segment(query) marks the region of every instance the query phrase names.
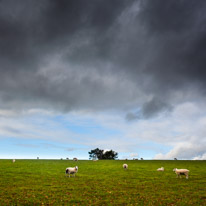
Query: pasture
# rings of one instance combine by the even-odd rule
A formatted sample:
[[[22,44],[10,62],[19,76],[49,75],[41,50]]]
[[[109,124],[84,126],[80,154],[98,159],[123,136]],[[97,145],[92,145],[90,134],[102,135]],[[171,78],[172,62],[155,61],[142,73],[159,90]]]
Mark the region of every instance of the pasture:
[[[178,161],[140,160],[129,160],[125,161],[119,160],[115,160],[88,161],[84,160],[75,162],[70,160],[18,160],[14,163],[10,160],[0,160],[0,205],[92,205],[206,205],[206,161]],[[176,167],[179,168],[186,168],[190,170],[189,179],[182,178],[177,180],[176,175],[172,170]],[[65,177],[65,168],[69,166],[73,167],[77,165],[80,168],[75,178],[71,178]],[[123,163],[127,163],[129,167],[127,171],[122,168]],[[162,172],[155,171],[160,167],[164,167],[166,171]]]

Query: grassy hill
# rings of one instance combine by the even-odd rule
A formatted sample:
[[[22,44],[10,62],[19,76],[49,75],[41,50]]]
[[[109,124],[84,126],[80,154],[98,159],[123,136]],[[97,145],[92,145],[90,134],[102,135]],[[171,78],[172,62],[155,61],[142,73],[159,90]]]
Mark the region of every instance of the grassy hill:
[[[206,205],[206,161],[171,161],[147,160],[129,161],[115,160],[88,161],[84,160],[75,162],[68,160],[18,160],[14,163],[10,160],[0,160],[0,205]],[[184,178],[180,179],[176,178],[176,174],[172,170],[175,168],[186,168],[190,170],[189,179]],[[71,178],[65,177],[65,168],[71,166],[75,166],[78,165],[79,170],[75,178]],[[127,171],[122,168],[122,163],[126,163],[130,166]],[[165,172],[157,172],[156,169],[163,166],[165,168]]]

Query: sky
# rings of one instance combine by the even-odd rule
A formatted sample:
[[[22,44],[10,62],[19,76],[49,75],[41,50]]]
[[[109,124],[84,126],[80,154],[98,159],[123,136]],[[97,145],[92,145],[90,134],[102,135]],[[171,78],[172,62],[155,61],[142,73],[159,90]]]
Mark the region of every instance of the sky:
[[[90,150],[97,148],[117,151],[119,159],[131,159],[135,158],[154,159],[179,159],[202,160],[206,159],[206,26],[206,0],[154,0],[112,0],[108,1],[100,0],[44,0],[40,1],[28,0],[0,0],[0,7],[0,158],[47,159],[71,158],[88,159]]]

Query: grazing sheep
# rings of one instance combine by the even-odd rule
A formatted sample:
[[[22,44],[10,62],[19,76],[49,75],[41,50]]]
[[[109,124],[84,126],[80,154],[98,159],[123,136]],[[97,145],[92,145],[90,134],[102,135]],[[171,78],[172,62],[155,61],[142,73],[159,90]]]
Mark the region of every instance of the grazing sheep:
[[[15,163],[15,159],[13,159],[13,163]]]
[[[158,168],[157,171],[164,171],[164,167],[160,167],[162,168]]]
[[[66,168],[65,176],[68,176],[68,174],[70,178],[70,174],[73,174],[74,178],[75,176],[75,172],[76,174],[78,170],[78,166],[74,167],[70,167]]]
[[[180,177],[181,179],[181,175],[185,175],[187,180],[188,178],[188,176],[189,170],[185,169],[180,169],[174,168],[173,171],[177,174],[177,178]]]
[[[124,169],[128,169],[128,165],[127,164],[123,164],[123,167]]]

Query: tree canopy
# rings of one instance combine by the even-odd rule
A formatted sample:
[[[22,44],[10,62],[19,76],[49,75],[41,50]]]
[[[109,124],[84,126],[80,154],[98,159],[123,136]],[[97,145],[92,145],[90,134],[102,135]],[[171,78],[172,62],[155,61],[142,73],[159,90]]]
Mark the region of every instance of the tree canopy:
[[[114,159],[118,158],[118,153],[112,150],[106,151],[105,151],[101,149],[97,148],[93,150],[92,149],[89,153],[88,151],[89,155],[89,158],[92,159],[100,159],[98,160],[105,159]]]

